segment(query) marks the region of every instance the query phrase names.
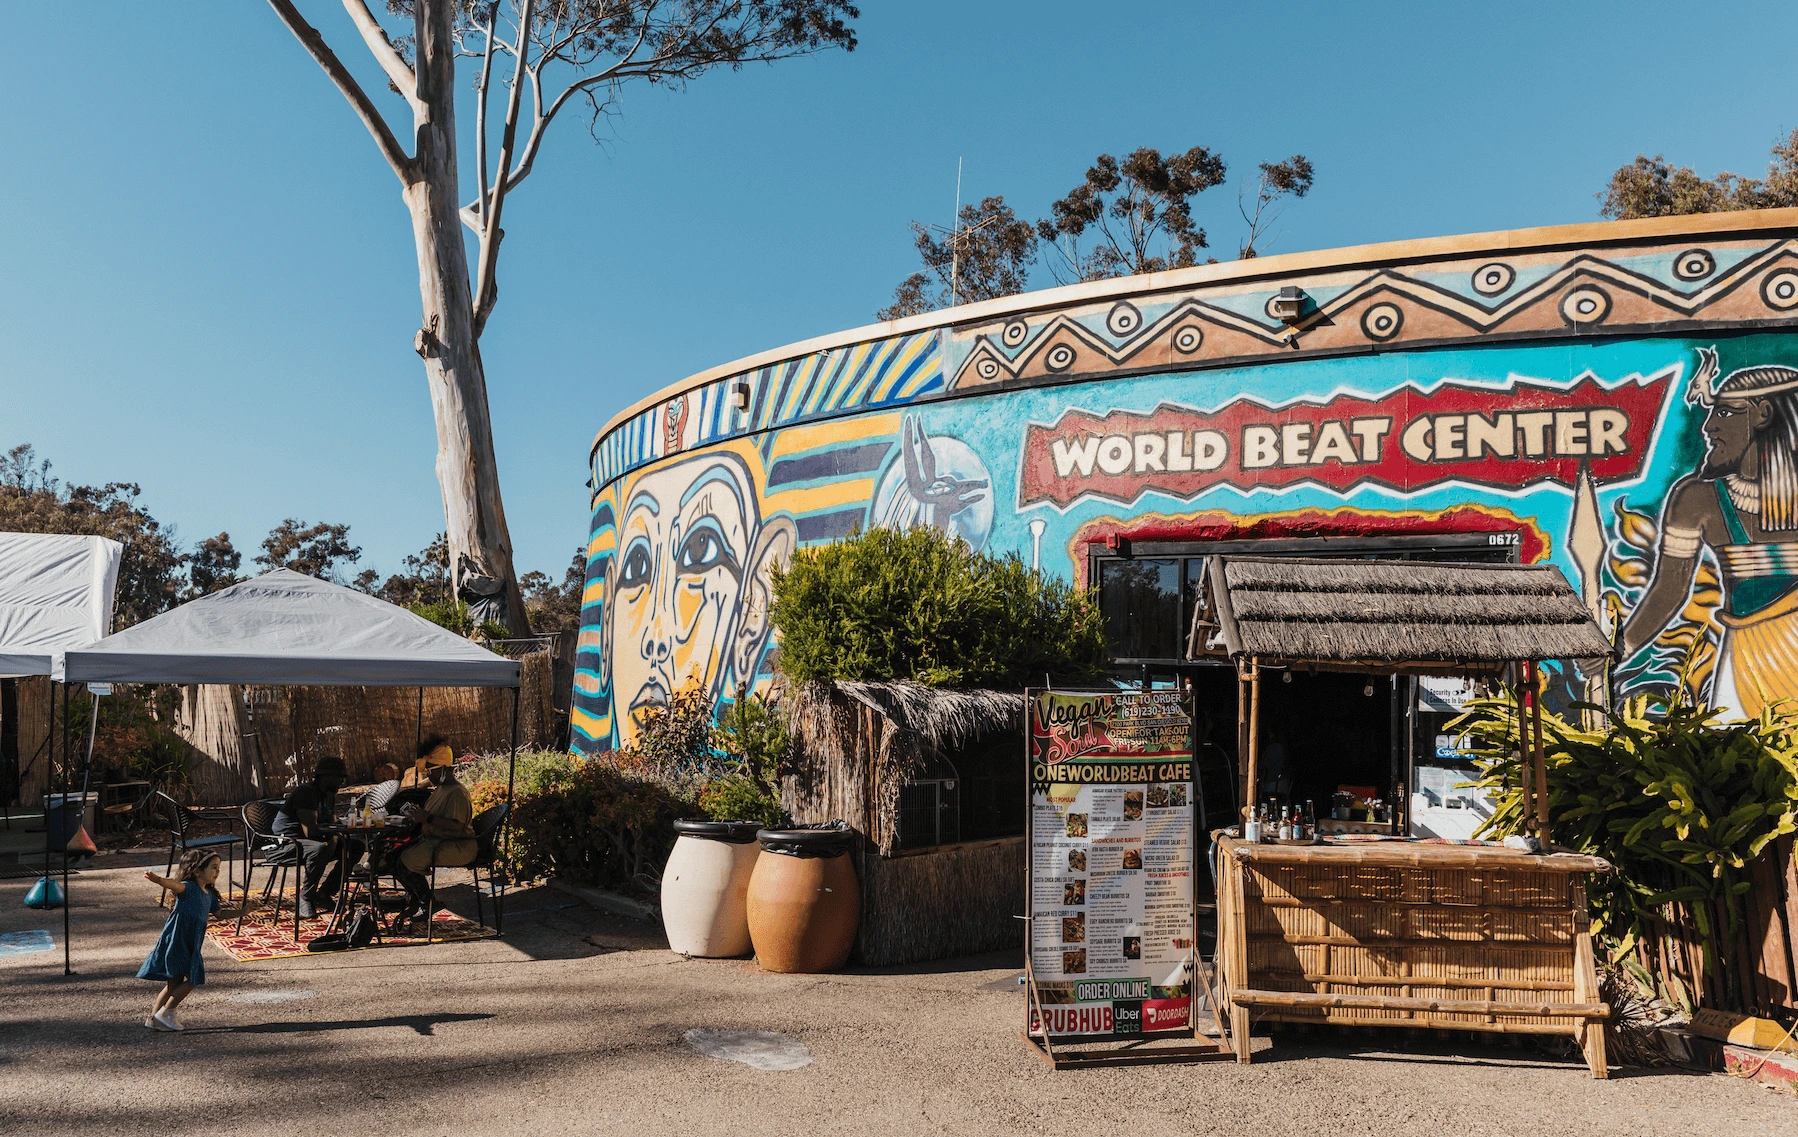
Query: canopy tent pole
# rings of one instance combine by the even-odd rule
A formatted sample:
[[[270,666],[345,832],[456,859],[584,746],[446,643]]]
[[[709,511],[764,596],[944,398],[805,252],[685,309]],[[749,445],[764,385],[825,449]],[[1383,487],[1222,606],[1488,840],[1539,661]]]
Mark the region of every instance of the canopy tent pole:
[[[84,827],[86,803],[91,776],[91,760],[97,728],[98,709],[100,694],[90,691],[91,699],[89,737],[87,741],[84,763],[84,773],[78,817]],[[64,866],[65,976],[72,976],[69,921],[68,848],[65,842],[64,855]],[[66,820],[67,809],[65,792],[64,816]],[[65,685],[65,705],[68,690]]]
[[[60,808],[64,830],[66,827],[71,773],[69,747],[69,686],[65,683],[62,688],[63,709],[63,789]],[[69,857],[65,838],[62,861],[62,878],[65,957],[65,976],[72,975],[69,940],[70,923],[68,889]],[[78,817],[85,819],[85,799],[82,800]],[[48,842],[49,825],[46,815],[46,829]]]
[[[503,833],[506,865],[499,892],[495,899],[496,923],[496,933],[503,936],[504,897],[509,873],[510,836],[511,828],[511,810],[513,798],[518,735],[520,696],[521,687],[513,687],[512,692],[512,703],[510,749],[506,803],[507,807]]]
[[[415,750],[422,745],[422,731],[424,700],[424,688],[421,684],[417,689],[417,712],[415,732]]]

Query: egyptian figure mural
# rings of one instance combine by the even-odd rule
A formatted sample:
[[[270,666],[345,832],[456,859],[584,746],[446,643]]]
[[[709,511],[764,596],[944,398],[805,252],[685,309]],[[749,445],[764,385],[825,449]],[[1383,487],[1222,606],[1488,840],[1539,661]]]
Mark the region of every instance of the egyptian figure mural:
[[[1107,540],[1202,542],[1262,538],[1481,535],[1525,561],[1554,561],[1621,647],[1615,667],[1569,664],[1560,674],[1569,698],[1685,686],[1736,715],[1798,693],[1798,252],[1774,214],[1604,225],[1494,236],[1484,254],[1475,238],[1356,250],[1356,263],[1277,258],[1187,270],[1151,294],[1129,279],[1035,294],[903,322],[894,330],[688,385],[617,420],[594,444],[592,525],[573,715],[575,749],[591,752],[631,743],[647,708],[694,686],[720,704],[772,681],[779,642],[768,616],[772,570],[798,549],[873,527],[930,526],[1084,585]],[[1275,304],[1295,284],[1302,302]]]

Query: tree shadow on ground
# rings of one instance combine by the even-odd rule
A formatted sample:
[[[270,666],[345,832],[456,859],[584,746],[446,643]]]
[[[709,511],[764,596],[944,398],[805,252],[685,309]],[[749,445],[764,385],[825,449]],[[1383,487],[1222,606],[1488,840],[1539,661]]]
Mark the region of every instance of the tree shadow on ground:
[[[489,1013],[439,1013],[390,1016],[385,1018],[353,1020],[276,1022],[213,1028],[193,1028],[185,1032],[191,1034],[247,1034],[304,1033],[326,1031],[369,1029],[393,1026],[409,1027],[421,1036],[432,1036],[436,1026],[447,1023],[486,1020],[496,1017]]]

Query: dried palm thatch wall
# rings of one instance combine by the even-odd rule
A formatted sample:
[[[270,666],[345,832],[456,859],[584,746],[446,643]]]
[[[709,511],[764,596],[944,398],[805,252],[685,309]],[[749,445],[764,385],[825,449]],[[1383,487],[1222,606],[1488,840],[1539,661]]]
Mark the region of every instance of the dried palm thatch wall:
[[[512,691],[498,688],[296,687],[292,688],[250,688],[246,713],[247,735],[271,791],[277,795],[308,775],[317,757],[330,753],[345,760],[351,782],[367,781],[382,762],[411,763],[420,735],[443,734],[458,754],[504,751],[510,742]],[[556,731],[553,685],[554,658],[547,650],[523,655],[519,691],[519,745],[521,749],[550,746]],[[190,779],[197,764],[190,762]]]
[[[782,807],[799,823],[815,823],[841,819],[865,838],[859,865],[864,903],[855,957],[866,965],[887,965],[970,954],[1016,943],[1019,934],[1013,916],[1023,912],[1023,838],[1012,838],[896,855],[899,788],[928,770],[937,755],[951,754],[996,731],[1018,731],[1021,752],[1023,698],[1014,692],[933,690],[915,683],[836,683],[801,684],[784,697],[795,737],[795,754],[782,781]]]
[[[248,688],[220,685],[181,686],[173,729],[188,744],[187,785],[180,794],[193,804],[234,805],[256,798],[281,795],[309,773],[318,756],[329,753],[344,758],[352,781],[367,781],[381,762],[410,763],[421,731],[445,735],[459,754],[504,751],[511,740],[511,691],[497,688],[425,688],[421,688],[353,687]],[[34,807],[48,789],[52,749],[60,770],[61,738],[44,743],[50,729],[51,684],[47,678],[27,678],[18,682],[21,802]],[[523,655],[519,693],[519,748],[553,745],[559,722],[554,701],[554,656],[547,650]],[[71,745],[78,776],[86,739],[75,739]],[[77,685],[70,699],[88,698]]]

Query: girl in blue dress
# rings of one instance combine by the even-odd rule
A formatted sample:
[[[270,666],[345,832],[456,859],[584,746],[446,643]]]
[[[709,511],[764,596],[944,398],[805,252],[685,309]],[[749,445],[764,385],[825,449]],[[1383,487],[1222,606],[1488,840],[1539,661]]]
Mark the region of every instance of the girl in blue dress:
[[[210,916],[218,911],[222,902],[213,884],[221,871],[218,853],[195,849],[184,856],[175,877],[164,877],[146,870],[145,877],[174,896],[172,911],[158,941],[137,974],[138,978],[164,982],[144,1026],[161,1031],[181,1031],[183,1027],[175,1018],[175,1009],[195,987],[205,982],[201,950]]]

